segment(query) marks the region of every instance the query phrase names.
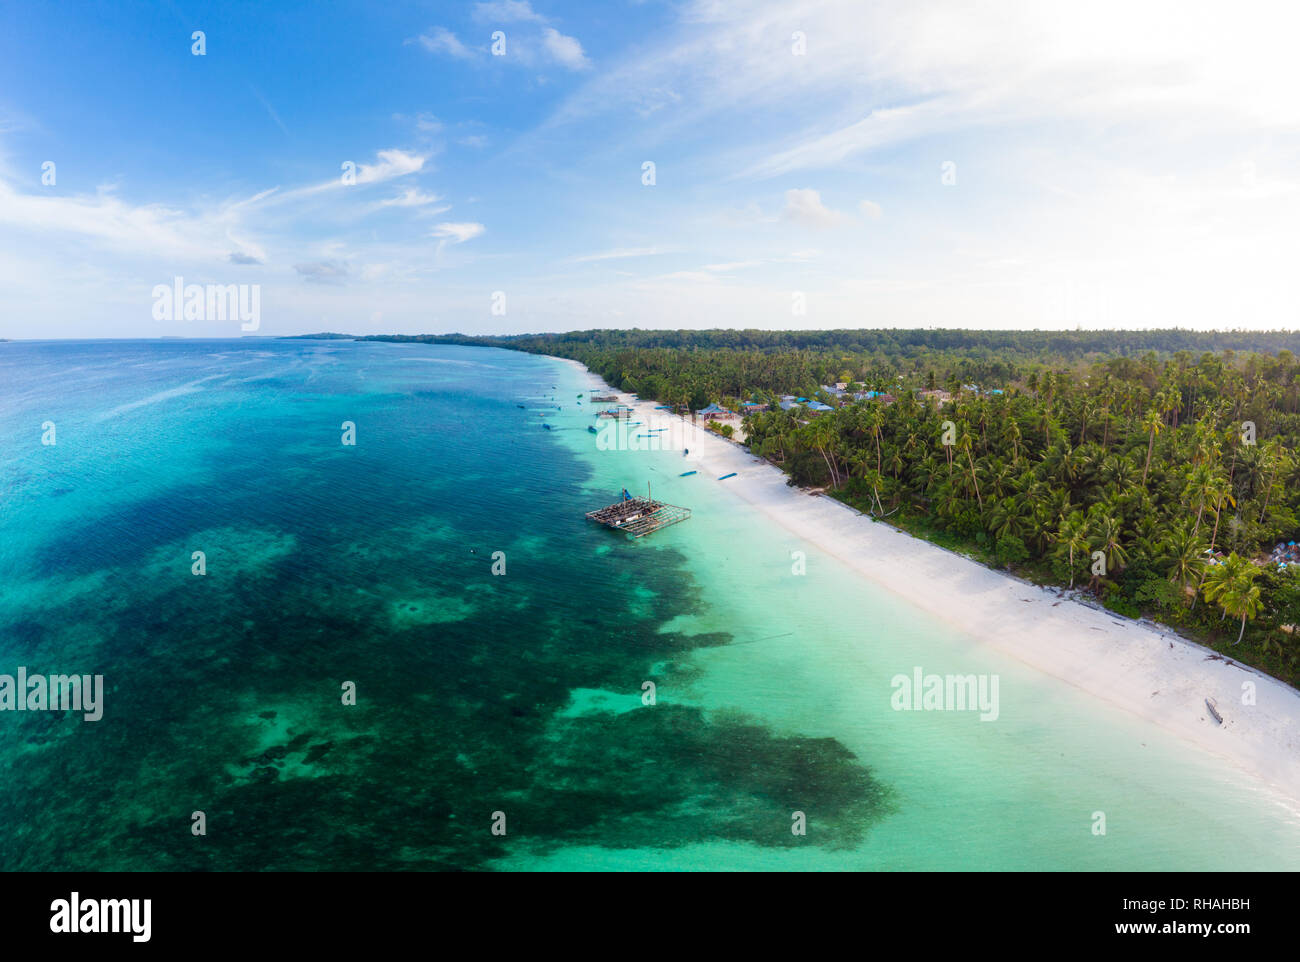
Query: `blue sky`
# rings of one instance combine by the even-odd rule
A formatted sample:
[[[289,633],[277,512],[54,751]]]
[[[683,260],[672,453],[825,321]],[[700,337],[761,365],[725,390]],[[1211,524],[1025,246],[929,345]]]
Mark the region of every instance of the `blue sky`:
[[[8,4],[0,17],[0,337],[238,336],[231,320],[154,318],[156,285],[259,285],[261,334],[316,332],[511,332],[608,327],[1299,327],[1300,73],[1292,46],[1300,24],[1294,4],[899,2],[772,0],[326,4]],[[205,54],[193,54],[193,31],[204,31]]]

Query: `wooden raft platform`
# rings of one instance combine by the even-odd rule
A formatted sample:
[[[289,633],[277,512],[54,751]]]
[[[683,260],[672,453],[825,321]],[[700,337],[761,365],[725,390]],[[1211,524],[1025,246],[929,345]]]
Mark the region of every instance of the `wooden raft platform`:
[[[633,497],[587,513],[587,518],[639,538],[667,526],[689,519],[691,515],[690,509],[655,501],[648,498]]]

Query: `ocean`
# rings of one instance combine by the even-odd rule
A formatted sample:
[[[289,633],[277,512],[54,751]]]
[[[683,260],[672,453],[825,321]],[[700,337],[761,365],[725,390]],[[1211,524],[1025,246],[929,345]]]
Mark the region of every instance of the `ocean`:
[[[0,870],[719,870],[1219,870],[1300,868],[1300,820],[1295,802],[1154,727],[969,640],[795,539],[703,473],[685,477],[680,450],[603,450],[591,433],[593,376],[555,359],[479,347],[263,339],[0,343],[0,674],[103,676],[102,718],[71,711],[0,711]],[[897,710],[895,679],[915,671],[997,679],[997,719],[969,710]],[[650,482],[655,497],[692,508],[691,519],[636,541],[588,522],[584,514]]]

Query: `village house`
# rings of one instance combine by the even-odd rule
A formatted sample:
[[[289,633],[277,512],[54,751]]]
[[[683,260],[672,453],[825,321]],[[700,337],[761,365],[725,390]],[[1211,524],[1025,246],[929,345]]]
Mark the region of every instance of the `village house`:
[[[722,419],[730,417],[737,417],[736,412],[731,411],[715,403],[712,403],[705,408],[696,411],[696,416],[708,420]]]

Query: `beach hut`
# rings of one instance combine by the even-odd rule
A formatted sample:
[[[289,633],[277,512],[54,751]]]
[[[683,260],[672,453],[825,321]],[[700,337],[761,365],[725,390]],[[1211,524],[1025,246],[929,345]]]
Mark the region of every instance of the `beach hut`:
[[[716,403],[712,403],[705,408],[696,411],[696,415],[706,420],[710,420],[736,416],[736,413],[720,406]]]

